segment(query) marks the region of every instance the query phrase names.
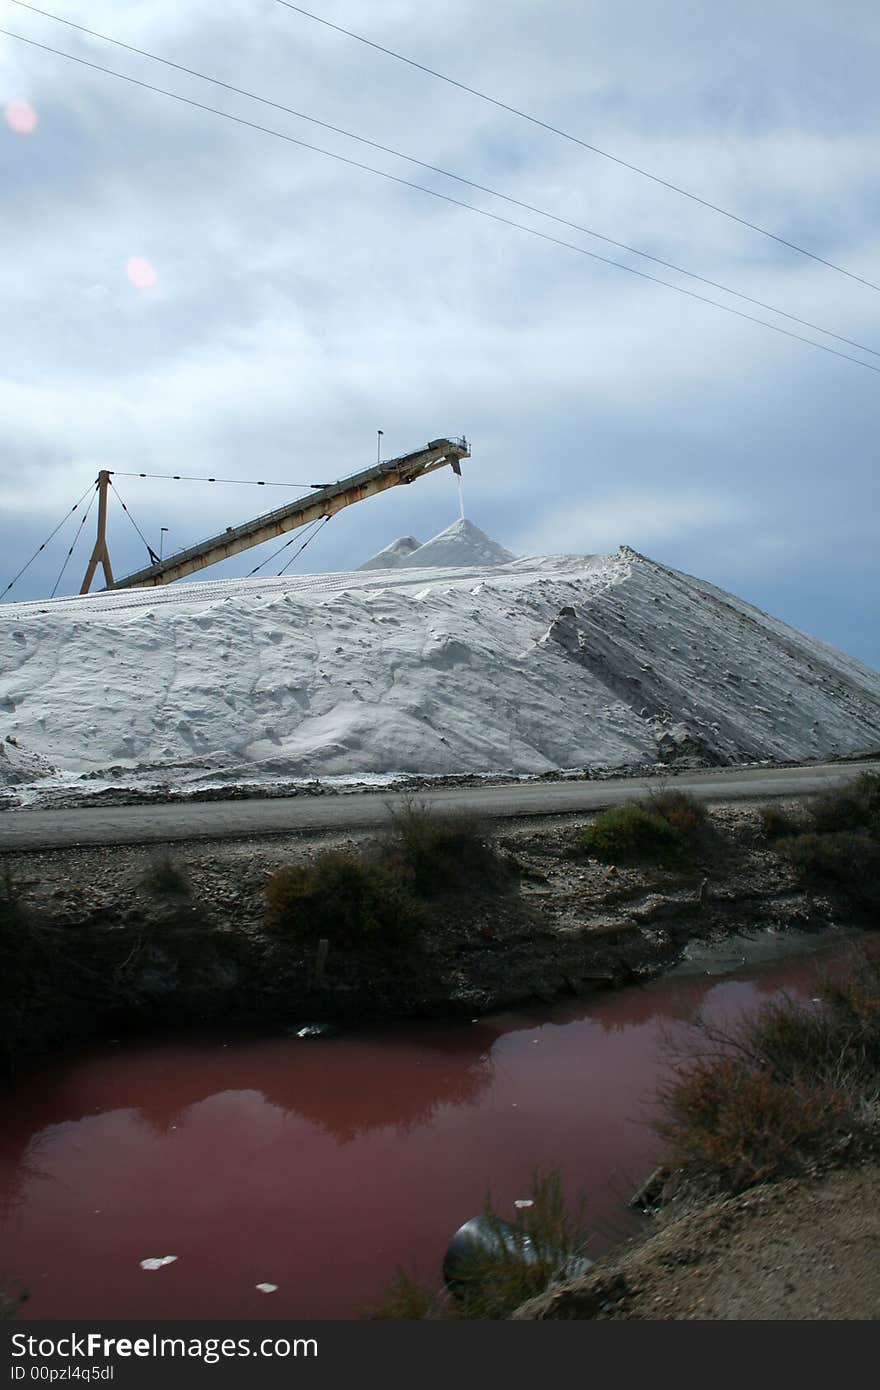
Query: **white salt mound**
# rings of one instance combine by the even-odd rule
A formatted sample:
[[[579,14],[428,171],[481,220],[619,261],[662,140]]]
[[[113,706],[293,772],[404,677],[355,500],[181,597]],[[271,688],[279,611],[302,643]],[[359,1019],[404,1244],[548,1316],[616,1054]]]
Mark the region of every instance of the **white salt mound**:
[[[227,784],[233,781],[462,773],[542,773],[564,768],[792,760],[851,753],[880,745],[880,674],[701,580],[659,565],[625,546],[607,556],[543,556],[515,559],[471,523],[459,521],[423,546],[397,545],[392,566],[348,573],[194,582],[0,607],[0,742],[11,734],[28,758],[6,745],[0,781],[18,776],[31,756],[52,763],[61,779],[89,778],[85,786]]]
[[[494,566],[508,563],[517,558],[489,537],[472,522],[462,518],[421,546],[410,537],[401,538],[362,565],[361,570],[384,568],[414,568],[480,566]]]
[[[361,571],[389,568],[393,568],[403,563],[407,556],[420,548],[421,543],[413,537],[400,537],[357,568]]]

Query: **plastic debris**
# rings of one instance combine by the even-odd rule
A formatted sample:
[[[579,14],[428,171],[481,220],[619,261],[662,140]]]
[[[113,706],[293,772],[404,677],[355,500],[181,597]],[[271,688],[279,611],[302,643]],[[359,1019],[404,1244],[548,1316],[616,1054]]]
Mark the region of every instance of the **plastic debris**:
[[[301,1039],[308,1038],[326,1036],[334,1032],[332,1024],[320,1023],[309,1023],[296,1028],[288,1029],[288,1033]]]
[[[276,1292],[278,1288],[277,1284],[265,1282],[263,1283],[258,1283],[255,1287],[260,1291],[266,1294]]]
[[[167,1255],[162,1257],[151,1257],[140,1261],[141,1268],[145,1270],[156,1270],[179,1259],[176,1255]]]
[[[534,1205],[534,1199],[515,1199],[514,1203],[514,1207],[520,1210],[530,1208]]]

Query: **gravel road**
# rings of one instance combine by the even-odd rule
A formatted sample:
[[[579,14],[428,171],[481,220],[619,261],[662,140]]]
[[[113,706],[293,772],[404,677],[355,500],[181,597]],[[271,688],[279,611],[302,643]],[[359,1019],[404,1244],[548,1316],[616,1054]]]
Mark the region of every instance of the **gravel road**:
[[[22,851],[80,845],[144,844],[194,840],[220,840],[329,830],[360,829],[382,825],[388,818],[388,803],[400,799],[400,792],[387,794],[301,795],[279,798],[82,808],[71,810],[9,810],[0,812],[0,851]],[[601,809],[648,794],[660,784],[656,779],[622,779],[599,781],[566,781],[442,788],[418,792],[416,800],[440,810],[468,812],[493,819],[572,815]],[[867,771],[880,771],[880,761],[782,768],[738,768],[679,774],[673,781],[676,787],[709,802],[815,793]]]

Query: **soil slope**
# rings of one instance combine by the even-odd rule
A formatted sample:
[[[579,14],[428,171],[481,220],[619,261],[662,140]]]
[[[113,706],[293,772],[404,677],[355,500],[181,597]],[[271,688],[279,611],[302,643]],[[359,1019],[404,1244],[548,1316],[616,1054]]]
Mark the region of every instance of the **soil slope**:
[[[640,1243],[629,1244],[601,1259],[586,1278],[561,1286],[522,1306],[515,1319],[765,1320],[877,1319],[880,1309],[880,1167],[837,1172],[815,1182],[793,1181],[760,1188],[676,1219],[666,1219],[658,1232]]]

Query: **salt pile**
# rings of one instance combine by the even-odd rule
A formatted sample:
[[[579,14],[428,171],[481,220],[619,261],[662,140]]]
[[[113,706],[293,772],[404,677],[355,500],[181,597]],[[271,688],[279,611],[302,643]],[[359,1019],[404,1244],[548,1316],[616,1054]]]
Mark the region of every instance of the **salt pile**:
[[[482,566],[495,566],[512,561],[515,557],[468,520],[462,518],[423,545],[411,537],[400,538],[359,567],[360,571],[381,568],[412,568]]]
[[[0,610],[0,739],[14,737],[0,761],[0,780],[52,763],[62,783],[164,785],[270,779],[387,777],[394,774],[537,773],[569,768],[801,759],[848,753],[880,744],[880,674],[698,579],[673,571],[623,547],[613,556],[512,557],[469,522],[458,522],[422,547],[410,537],[383,552],[390,565],[339,574],[211,581],[11,605]]]

